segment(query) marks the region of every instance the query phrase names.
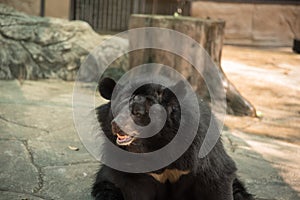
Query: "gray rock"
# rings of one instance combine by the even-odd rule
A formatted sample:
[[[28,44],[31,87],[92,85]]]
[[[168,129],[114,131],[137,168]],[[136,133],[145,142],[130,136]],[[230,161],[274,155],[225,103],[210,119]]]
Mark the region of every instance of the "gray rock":
[[[1,59],[0,64],[0,79],[30,79],[53,78],[59,78],[65,80],[74,80],[76,77],[76,73],[90,51],[100,44],[103,38],[92,30],[88,24],[82,21],[70,21],[59,19],[30,16],[15,10],[0,3],[0,55]],[[126,47],[127,42],[125,40],[117,44],[109,45],[103,47],[104,55],[113,55],[122,51],[123,47]],[[115,62],[118,66],[124,62],[119,60]],[[127,61],[122,65],[126,65]]]
[[[127,39],[119,37],[114,37],[113,39],[107,40],[100,45],[94,50],[92,54],[89,55],[81,67],[85,67],[79,71],[79,80],[86,82],[98,82],[101,76],[108,76],[113,78],[117,80],[129,69],[128,52],[127,54],[129,44]],[[111,59],[114,61],[110,64]],[[115,61],[114,58],[118,58]]]

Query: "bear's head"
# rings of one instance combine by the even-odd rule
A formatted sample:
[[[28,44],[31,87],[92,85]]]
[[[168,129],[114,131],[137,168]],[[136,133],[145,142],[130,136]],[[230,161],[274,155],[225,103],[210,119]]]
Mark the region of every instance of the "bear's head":
[[[106,119],[107,124],[109,123],[110,128],[104,130],[105,134],[110,138],[111,142],[128,151],[135,152],[150,152],[161,148],[169,143],[175,136],[178,130],[180,124],[181,112],[179,101],[176,96],[172,91],[180,90],[180,94],[184,96],[184,83],[181,81],[174,85],[171,89],[158,84],[146,84],[139,87],[128,97],[124,98],[121,95],[112,100],[112,95],[117,82],[109,78],[103,78],[98,85],[100,95],[104,98],[111,101],[115,101],[114,104],[108,103],[110,111],[106,114],[108,115],[100,117]],[[131,127],[130,131],[123,131],[119,123],[121,119],[122,124],[127,124],[127,121],[131,118],[137,126],[146,126],[151,123],[151,119],[149,115],[151,106],[158,104],[163,107],[167,116],[164,126],[159,132],[152,136],[147,138],[143,138],[139,137],[139,132]],[[128,107],[129,112],[126,116],[122,110],[126,105],[124,104],[129,104]],[[115,114],[112,115],[111,108],[112,104],[114,107]],[[98,112],[98,116],[104,113]],[[101,123],[103,127],[103,122],[101,122]]]

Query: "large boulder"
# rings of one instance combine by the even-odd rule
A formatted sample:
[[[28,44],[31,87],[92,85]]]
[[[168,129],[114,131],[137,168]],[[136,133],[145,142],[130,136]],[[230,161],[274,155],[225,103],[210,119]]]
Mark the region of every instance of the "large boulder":
[[[45,18],[26,15],[0,3],[0,58],[0,79],[30,79],[53,78],[59,78],[65,80],[74,80],[76,77],[76,72],[91,50],[93,50],[104,38],[93,31],[91,27],[86,23],[81,21],[70,21],[52,18]],[[110,55],[110,51],[114,52],[124,52],[128,47],[126,42],[117,44],[110,44],[109,48],[103,47],[103,59],[102,63],[106,64],[105,57]],[[118,61],[121,66],[126,64],[126,60],[123,62]]]

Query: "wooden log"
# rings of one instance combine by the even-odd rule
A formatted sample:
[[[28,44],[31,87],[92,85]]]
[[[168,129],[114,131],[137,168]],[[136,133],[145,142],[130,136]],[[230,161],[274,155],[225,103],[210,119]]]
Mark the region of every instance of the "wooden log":
[[[249,116],[256,116],[255,108],[242,96],[228,79],[221,68],[221,58],[224,34],[225,23],[223,20],[201,19],[202,18],[185,17],[181,16],[179,17],[159,15],[144,15],[136,14],[131,16],[129,25],[129,29],[145,27],[155,27],[171,29],[182,33],[190,37],[199,43],[208,53],[213,61],[220,70],[220,73],[223,84],[226,91],[227,113],[242,116],[244,115]],[[208,101],[210,100],[208,89],[203,78],[190,63],[183,59],[179,56],[167,51],[156,49],[141,49],[130,53],[129,58],[130,68],[146,63],[153,62],[158,63],[172,67],[178,71],[188,80],[195,91]],[[130,46],[133,46],[142,41],[130,38]],[[200,56],[195,52],[189,52],[195,56]],[[182,51],[192,51],[189,49],[182,49]],[[183,44],[181,48],[186,48]]]

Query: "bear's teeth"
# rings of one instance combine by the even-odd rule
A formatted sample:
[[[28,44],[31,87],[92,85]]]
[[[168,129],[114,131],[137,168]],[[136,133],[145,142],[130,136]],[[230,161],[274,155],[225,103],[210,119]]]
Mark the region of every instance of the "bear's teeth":
[[[117,137],[121,140],[123,140],[129,137],[129,136],[117,134]]]
[[[122,146],[126,145],[130,145],[131,143],[134,139],[133,137],[126,135],[121,135],[117,134],[117,138],[116,142],[117,144]]]

